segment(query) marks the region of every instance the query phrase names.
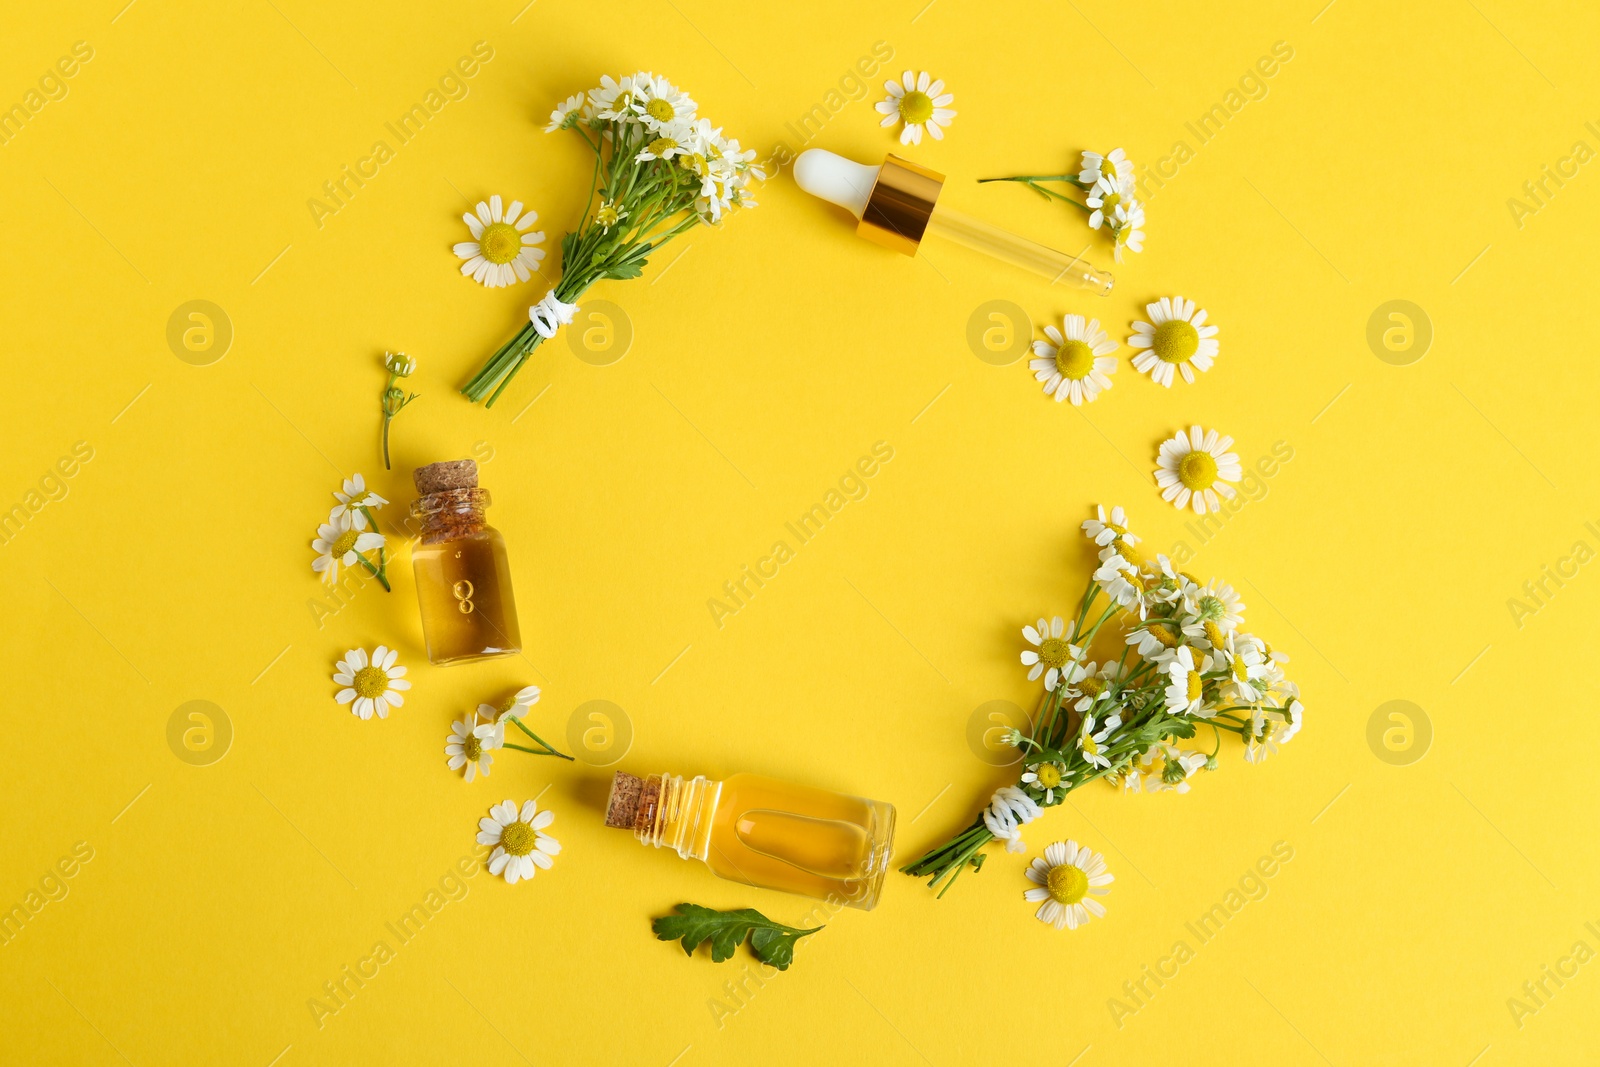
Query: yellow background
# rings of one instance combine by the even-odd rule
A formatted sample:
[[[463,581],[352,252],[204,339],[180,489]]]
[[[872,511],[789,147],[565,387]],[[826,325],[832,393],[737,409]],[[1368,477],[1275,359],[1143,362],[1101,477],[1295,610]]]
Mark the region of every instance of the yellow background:
[[[31,1064],[678,1063],[1583,1063],[1599,1056],[1600,963],[1590,962],[1519,1020],[1506,1003],[1600,927],[1600,857],[1594,844],[1592,624],[1600,589],[1589,565],[1518,620],[1506,603],[1582,542],[1600,549],[1592,440],[1594,163],[1518,220],[1506,202],[1584,141],[1597,148],[1596,16],[1572,4],[1535,16],[1498,0],[1421,4],[976,4],[483,3],[457,6],[112,0],[19,8],[0,43],[0,105],[19,101],[78,40],[94,55],[0,152],[0,321],[6,323],[0,509],[20,503],[80,440],[94,454],[0,551],[7,600],[0,907],[22,901],[80,840],[94,855],[0,953],[0,1060]],[[1096,501],[1125,504],[1151,547],[1190,543],[1193,570],[1240,586],[1252,628],[1290,654],[1310,712],[1300,739],[1258,768],[1231,747],[1188,797],[1086,791],[1027,830],[1030,853],[1069,835],[1106,854],[1117,878],[1106,918],[1072,934],[1042,926],[1021,898],[1026,857],[998,853],[943,900],[894,874],[875,913],[841,912],[771,981],[652,940],[648,921],[684,899],[800,920],[810,903],[729,883],[602,827],[595,805],[611,769],[503,754],[490,779],[465,786],[442,762],[451,718],[530,682],[546,692],[529,722],[561,746],[580,703],[611,700],[632,726],[628,770],[775,774],[894,802],[902,861],[962,826],[1009,773],[979,762],[963,740],[974,708],[1035,698],[1016,661],[1023,622],[1070,607],[1089,568],[1075,528]],[[688,86],[706,114],[767,156],[817,104],[832,113],[811,143],[870,160],[896,145],[871,108],[884,78],[910,66],[946,79],[959,113],[946,139],[905,153],[949,175],[948,202],[1074,252],[1090,236],[1074,211],[977,176],[1066,169],[1081,148],[1121,145],[1143,166],[1185,141],[1195,153],[1150,200],[1147,252],[1120,267],[1109,299],[1079,296],[947,245],[911,261],[858,241],[841,215],[777,175],[753,212],[666,249],[639,280],[601,286],[635,331],[625,358],[598,368],[549,343],[491,411],[453,391],[544,291],[541,282],[490,292],[459,276],[450,250],[470,202],[497,192],[538,209],[551,251],[580,208],[589,176],[581,143],[539,131],[560,96],[643,66]],[[309,542],[340,476],[362,470],[403,517],[413,464],[477,454],[514,567],[526,658],[448,670],[426,665],[404,547],[390,596],[371,583],[319,621]],[[1070,311],[1097,315],[1120,340],[1143,303],[1171,292],[1195,297],[1221,328],[1219,363],[1195,385],[1161,390],[1123,361],[1111,391],[1081,412],[1043,398],[1023,363],[995,367],[968,348],[968,319],[990,299],[1019,303],[1038,326]],[[1193,421],[1231,433],[1247,465],[1285,441],[1294,457],[1206,543],[1158,496],[1150,473],[1159,440]],[[385,930],[473,849],[475,822],[495,800],[541,795],[565,849],[552,870],[513,888],[480,872],[405,946]],[[895,454],[823,532],[720,629],[706,605],[879,440]],[[307,205],[480,40],[494,50],[468,87],[319,229]],[[416,687],[389,721],[359,722],[335,704],[331,670],[348,647],[397,644]],[[221,361],[193,367],[167,347],[168,316],[194,298],[222,307],[236,335]],[[1391,366],[1368,348],[1367,319],[1392,298],[1422,307],[1435,334],[1421,361]],[[222,707],[235,735],[224,759],[194,767],[168,747],[168,718],[190,699]],[[416,355],[420,400],[395,422],[395,472],[377,461],[382,350]],[[1186,930],[1279,841],[1294,855],[1207,945]],[[1187,129],[1281,40],[1294,54],[1206,145]],[[1433,733],[1424,759],[1369,746],[1368,719],[1391,699],[1415,702]],[[382,939],[396,957],[321,1024],[307,1002]],[[1181,939],[1195,956],[1130,1015],[1108,1005]],[[863,99],[828,98],[878,41],[894,51]]]

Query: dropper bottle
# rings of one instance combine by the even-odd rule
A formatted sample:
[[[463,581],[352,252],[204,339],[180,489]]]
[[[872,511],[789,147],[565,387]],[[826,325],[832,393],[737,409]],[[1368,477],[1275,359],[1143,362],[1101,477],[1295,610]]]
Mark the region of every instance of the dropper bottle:
[[[881,166],[865,166],[823,149],[808,149],[797,157],[794,168],[795,181],[804,191],[849,210],[859,221],[857,231],[861,237],[909,255],[915,255],[925,235],[937,235],[1044,277],[1056,285],[1085,289],[1105,297],[1115,285],[1113,277],[1080,257],[1066,254],[950,208],[938,202],[945,176],[890,153]]]

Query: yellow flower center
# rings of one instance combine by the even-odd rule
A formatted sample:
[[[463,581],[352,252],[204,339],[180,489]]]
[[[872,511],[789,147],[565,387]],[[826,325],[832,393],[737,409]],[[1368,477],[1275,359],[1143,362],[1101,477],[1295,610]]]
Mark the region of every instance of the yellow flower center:
[[[616,207],[611,202],[603,202],[601,206],[596,210],[595,221],[604,228],[610,228],[618,223],[620,216]]]
[[[1102,680],[1092,677],[1082,679],[1078,684],[1080,691],[1085,695],[1091,697],[1095,697],[1101,694],[1105,688],[1105,684]]]
[[[1111,218],[1116,208],[1121,202],[1121,195],[1118,193],[1110,193],[1102,196],[1100,209],[1106,218]]]
[[[536,841],[536,833],[529,824],[521,821],[516,821],[502,828],[500,839],[500,844],[508,854],[515,856],[524,856],[533,851]]]
[[[1218,469],[1216,461],[1209,453],[1202,451],[1191,451],[1185,455],[1178,465],[1178,474],[1182,484],[1193,491],[1209,488],[1217,481]]]
[[[487,225],[479,241],[480,253],[491,263],[502,265],[512,262],[521,251],[521,235],[512,224],[502,222]]]
[[[1040,660],[1046,668],[1059,669],[1065,665],[1071,657],[1071,647],[1069,643],[1061,638],[1049,637],[1042,641],[1039,654]]]
[[[1100,745],[1086,727],[1080,734],[1080,748],[1087,756],[1095,756],[1100,754]]]
[[[1046,877],[1046,886],[1051,897],[1055,900],[1065,905],[1075,904],[1081,901],[1088,891],[1088,876],[1082,869],[1074,865],[1068,864],[1050,868]]]
[[[1147,632],[1162,646],[1169,649],[1177,647],[1178,642],[1176,636],[1166,623],[1154,623],[1147,627]]]
[[[1061,783],[1062,778],[1060,770],[1053,764],[1046,763],[1039,766],[1036,772],[1036,781],[1038,786],[1043,789],[1053,789]]]
[[[1176,364],[1188,361],[1198,351],[1199,337],[1197,329],[1189,322],[1176,319],[1171,319],[1155,327],[1151,347],[1153,352],[1163,361]]]
[[[927,122],[932,116],[934,108],[932,98],[922,91],[912,90],[902,96],[899,106],[899,113],[906,124],[918,124]]]
[[[330,554],[335,557],[341,557],[353,549],[359,536],[359,531],[352,528],[341,533],[332,544]]]
[[[1081,380],[1089,375],[1094,365],[1094,354],[1090,346],[1085,341],[1069,339],[1058,349],[1055,358],[1056,368],[1063,377],[1074,380]]]
[[[650,116],[660,122],[665,123],[670,121],[675,117],[676,111],[671,102],[662,98],[651,99],[645,109]]]
[[[1187,701],[1192,702],[1198,700],[1202,695],[1203,680],[1201,674],[1196,671],[1189,671],[1187,681]]]
[[[1232,661],[1231,666],[1233,677],[1240,682],[1244,682],[1248,680],[1248,666],[1242,656],[1235,656]]]
[[[359,696],[365,698],[375,698],[383,694],[388,689],[388,677],[384,669],[369,665],[360,669],[354,674],[353,687]]]
[[[1216,648],[1222,648],[1225,643],[1225,636],[1219,626],[1213,621],[1207,619],[1203,624],[1204,631],[1209,642]]]
[[[650,154],[659,158],[663,158],[667,152],[672,151],[678,147],[678,143],[675,139],[668,137],[659,137],[649,143],[647,150]]]
[[[685,153],[678,156],[679,164],[682,168],[702,177],[707,175],[709,168],[706,156],[699,153]]]
[[[482,754],[482,747],[481,740],[474,734],[469,734],[462,743],[464,754],[469,761],[477,761]]]

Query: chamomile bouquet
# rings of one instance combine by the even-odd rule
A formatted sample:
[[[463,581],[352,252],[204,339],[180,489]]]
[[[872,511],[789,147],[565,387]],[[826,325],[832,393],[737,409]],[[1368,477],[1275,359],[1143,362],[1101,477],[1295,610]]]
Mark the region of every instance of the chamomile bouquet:
[[[1149,560],[1140,553],[1122,508],[1100,509],[1082,528],[1098,551],[1099,562],[1071,619],[1056,617],[1024,627],[1021,660],[1030,680],[1043,680],[1044,692],[1030,733],[1014,729],[1006,740],[1021,751],[1019,780],[998,790],[968,828],[901,869],[946,892],[966,867],[981,868],[988,843],[1004,840],[1007,851],[1022,851],[1021,827],[1090,782],[1105,781],[1132,792],[1188,791],[1193,776],[1216,767],[1224,733],[1241,739],[1246,761],[1257,764],[1299,733],[1304,715],[1298,688],[1283,673],[1288,658],[1242,628],[1245,605],[1231,585],[1214,579],[1203,585],[1160,554]],[[1120,629],[1120,655],[1097,663],[1089,657],[1093,646]]]
[[[754,161],[755,155],[698,114],[694,99],[666,79],[645,71],[617,80],[605,75],[598,88],[570,96],[553,111],[545,132],[570,131],[581,137],[595,155],[590,194],[578,226],[562,239],[561,279],[529,312],[529,322],[494,353],[461,391],[470,399],[492,405],[539,344],[573,321],[581,297],[597,280],[639,278],[650,254],[665,243],[699,225],[715,225],[737,208],[755,206],[750,187],[765,177]]]

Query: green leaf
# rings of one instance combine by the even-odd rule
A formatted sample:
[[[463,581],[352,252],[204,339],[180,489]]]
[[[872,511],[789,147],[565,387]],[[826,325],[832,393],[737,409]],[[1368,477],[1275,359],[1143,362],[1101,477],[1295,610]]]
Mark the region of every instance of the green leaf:
[[[710,940],[713,962],[722,962],[732,957],[736,949],[749,936],[755,956],[782,971],[793,961],[794,944],[801,938],[824,928],[801,929],[776,923],[754,909],[719,911],[686,902],[675,907],[676,914],[655,919],[651,927],[659,940],[679,940],[688,956],[706,941]]]

